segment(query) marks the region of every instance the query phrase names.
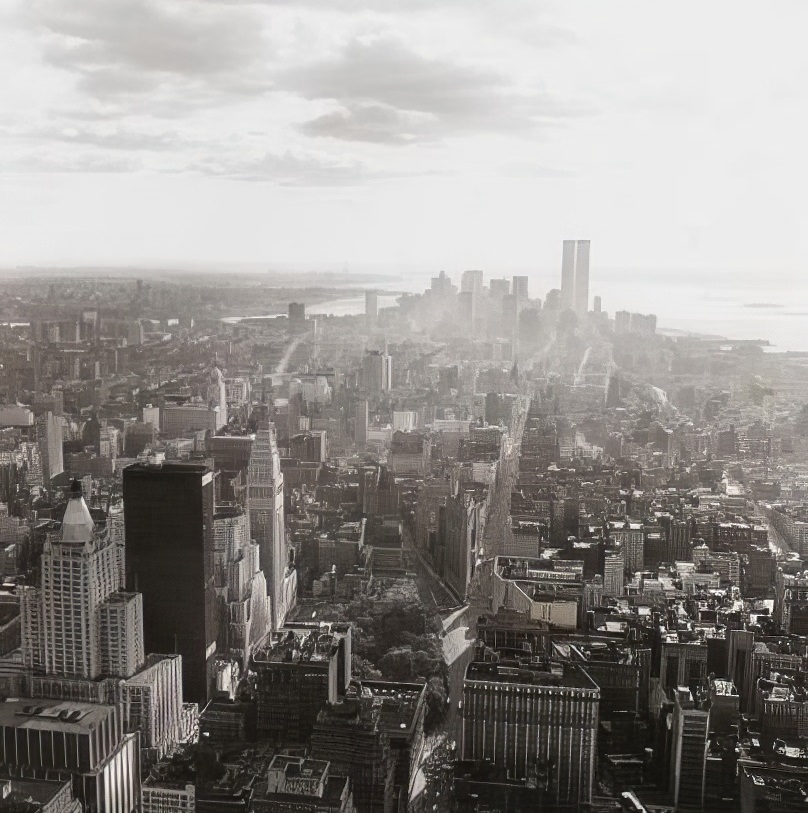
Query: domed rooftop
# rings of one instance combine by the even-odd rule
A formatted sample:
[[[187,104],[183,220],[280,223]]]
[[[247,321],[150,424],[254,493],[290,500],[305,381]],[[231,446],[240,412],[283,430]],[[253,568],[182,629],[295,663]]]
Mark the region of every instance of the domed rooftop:
[[[95,526],[94,521],[83,497],[79,481],[73,481],[71,488],[71,495],[62,521],[61,532],[61,541],[65,543],[83,544],[92,540]]]

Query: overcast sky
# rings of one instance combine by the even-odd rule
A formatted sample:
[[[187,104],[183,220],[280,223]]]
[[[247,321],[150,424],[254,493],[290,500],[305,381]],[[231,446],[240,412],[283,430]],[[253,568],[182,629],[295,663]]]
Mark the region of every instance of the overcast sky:
[[[700,2],[493,0],[8,0],[0,5],[0,265],[108,263],[118,264],[224,262],[422,269],[480,267],[491,273],[559,266],[564,237],[591,238],[593,265],[644,268],[800,270],[808,264],[808,135],[806,102],[808,2]]]

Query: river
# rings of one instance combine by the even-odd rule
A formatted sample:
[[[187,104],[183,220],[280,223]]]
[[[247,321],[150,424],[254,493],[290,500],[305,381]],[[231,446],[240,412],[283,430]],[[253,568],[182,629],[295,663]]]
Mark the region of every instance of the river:
[[[365,295],[352,295],[307,306],[306,311],[308,316],[353,316],[365,314]],[[263,314],[240,316],[232,316],[224,317],[221,321],[228,324],[235,324],[246,319],[273,319],[287,316],[286,312],[285,313]],[[380,309],[395,306],[399,294],[378,294],[378,305]]]

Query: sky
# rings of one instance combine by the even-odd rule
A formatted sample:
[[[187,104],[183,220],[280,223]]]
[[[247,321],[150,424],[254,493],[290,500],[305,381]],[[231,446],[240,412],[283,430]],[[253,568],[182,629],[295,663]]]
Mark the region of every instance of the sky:
[[[0,10],[0,265],[231,265],[425,271],[482,268],[492,275],[560,267],[562,239],[591,238],[593,267],[641,269],[662,285],[671,269],[723,286],[741,272],[763,273],[782,286],[808,269],[808,112],[806,101],[808,6],[803,0],[653,3],[642,0],[130,0],[4,0]]]

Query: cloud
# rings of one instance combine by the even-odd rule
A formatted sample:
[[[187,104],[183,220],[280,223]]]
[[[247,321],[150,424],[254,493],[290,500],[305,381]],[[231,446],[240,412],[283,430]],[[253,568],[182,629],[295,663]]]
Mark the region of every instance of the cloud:
[[[434,138],[436,134],[453,135],[480,132],[513,133],[550,125],[586,112],[540,89],[519,87],[506,77],[488,68],[419,55],[399,41],[385,38],[368,41],[354,40],[337,55],[284,71],[277,76],[278,86],[309,99],[331,99],[340,105],[338,110],[301,124],[302,131],[309,135],[325,135],[337,138],[392,143],[419,138]]]
[[[79,155],[60,156],[37,153],[27,153],[13,158],[6,158],[0,161],[0,174],[47,174],[62,173],[101,174],[134,172],[142,168],[141,161],[131,157],[100,155],[96,153],[87,153]]]
[[[23,131],[20,135],[29,140],[60,142],[66,144],[88,146],[109,150],[138,151],[161,151],[172,150],[182,146],[188,146],[188,141],[171,132],[152,133],[121,128],[78,128],[70,126],[64,127],[53,126]]]
[[[374,177],[362,164],[328,161],[312,156],[295,154],[291,152],[280,154],[268,152],[254,157],[219,156],[203,159],[188,166],[188,170],[208,175],[242,181],[267,182],[282,186],[297,187],[324,187],[357,185]]]
[[[80,90],[104,100],[170,90],[192,94],[196,91],[213,88],[232,89],[244,83],[254,89],[256,85],[255,75],[265,50],[260,18],[249,9],[221,9],[208,4],[181,2],[174,0],[72,0],[68,3],[57,0],[30,0],[27,10],[28,18],[41,34],[44,59],[51,64],[78,74]]]
[[[299,129],[306,135],[314,137],[328,137],[349,141],[360,141],[384,144],[407,144],[426,136],[427,132],[434,129],[435,121],[434,116],[410,111],[401,111],[387,105],[379,104],[349,103],[345,106],[303,123]]]

